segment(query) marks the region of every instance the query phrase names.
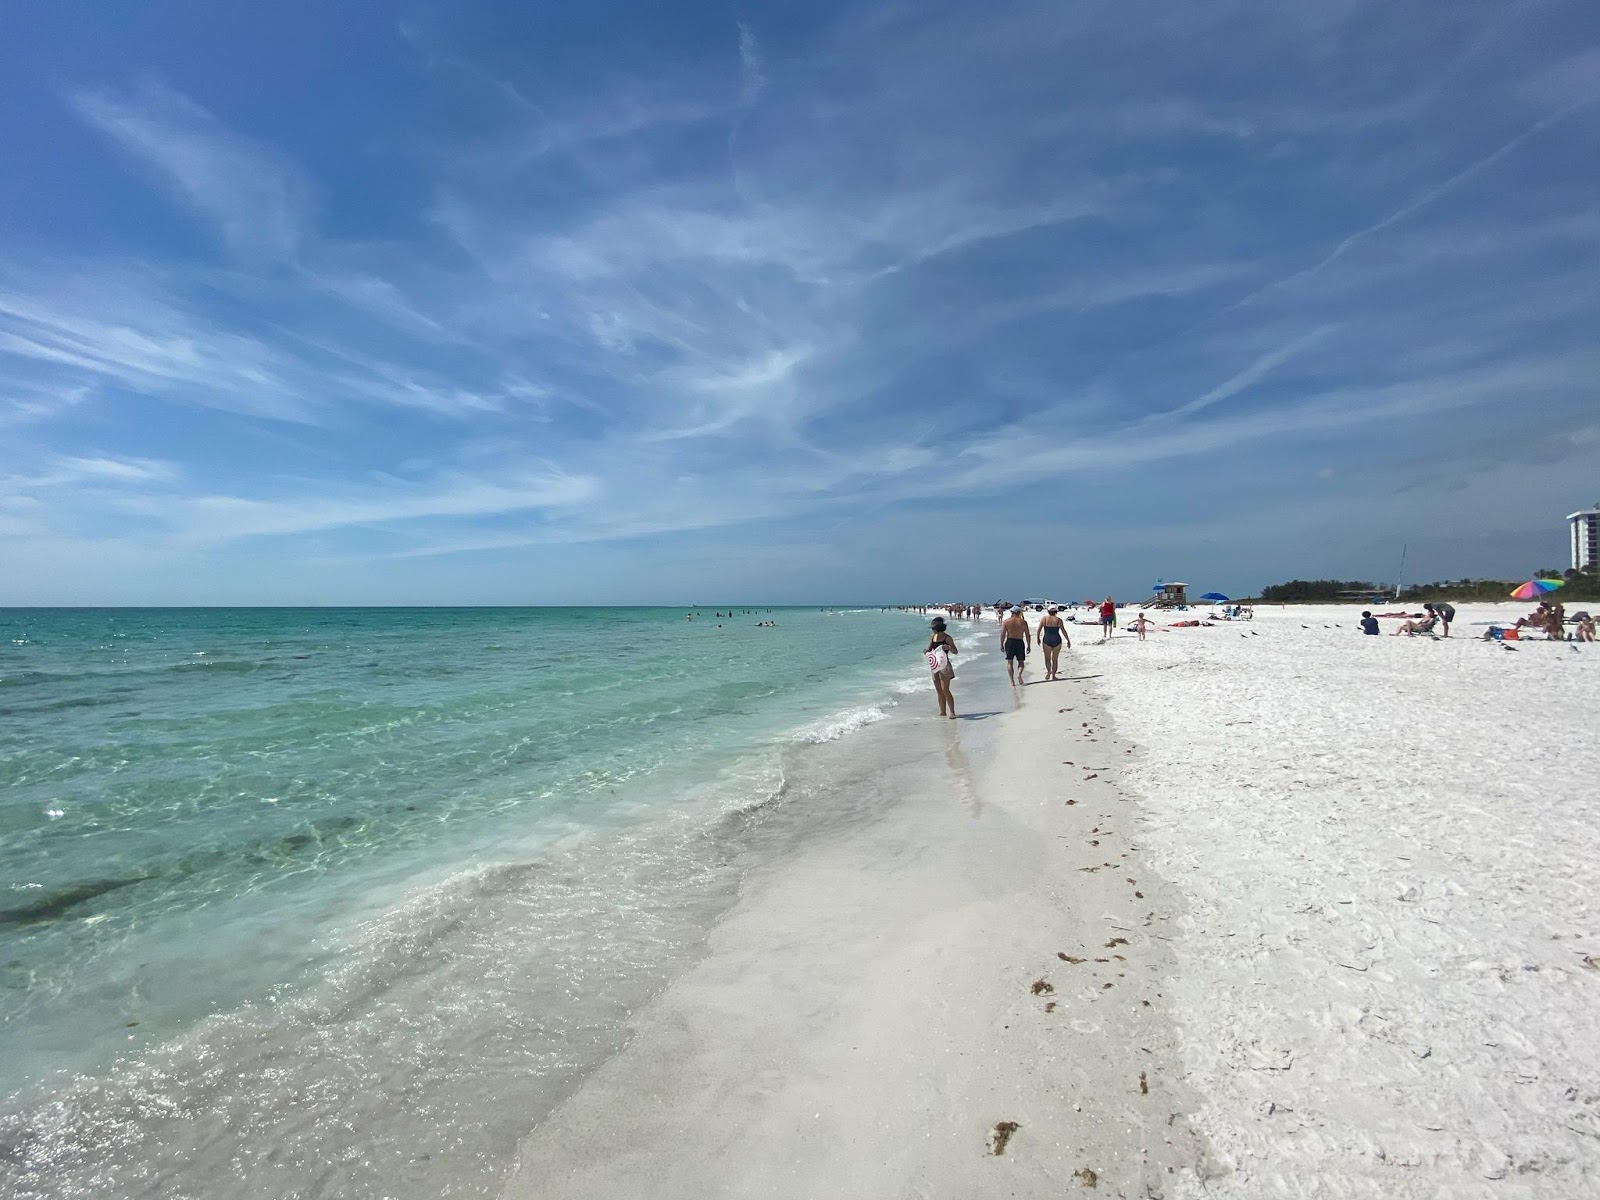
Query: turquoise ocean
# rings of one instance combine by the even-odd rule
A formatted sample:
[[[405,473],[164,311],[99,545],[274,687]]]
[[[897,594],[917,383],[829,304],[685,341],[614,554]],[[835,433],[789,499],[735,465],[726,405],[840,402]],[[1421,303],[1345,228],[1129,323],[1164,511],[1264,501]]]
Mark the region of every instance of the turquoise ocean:
[[[871,812],[896,764],[922,752],[909,716],[931,709],[918,620],[878,609],[708,609],[680,609],[6,610],[0,613],[0,1193],[9,1197],[492,1196],[521,1135],[626,1039],[628,1017],[690,960],[751,866]]]

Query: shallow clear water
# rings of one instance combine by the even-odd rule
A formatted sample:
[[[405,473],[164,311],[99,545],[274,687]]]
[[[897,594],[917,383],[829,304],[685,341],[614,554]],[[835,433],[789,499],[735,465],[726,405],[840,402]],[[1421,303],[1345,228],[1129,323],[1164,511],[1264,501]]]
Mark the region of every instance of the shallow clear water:
[[[0,1190],[9,1195],[481,1195],[490,1192],[518,1135],[621,1041],[627,1015],[659,988],[729,902],[770,813],[807,796],[815,821],[851,819],[849,802],[822,802],[851,731],[874,725],[925,684],[919,626],[903,614],[782,609],[684,621],[682,610],[10,610],[0,615],[0,1097]]]

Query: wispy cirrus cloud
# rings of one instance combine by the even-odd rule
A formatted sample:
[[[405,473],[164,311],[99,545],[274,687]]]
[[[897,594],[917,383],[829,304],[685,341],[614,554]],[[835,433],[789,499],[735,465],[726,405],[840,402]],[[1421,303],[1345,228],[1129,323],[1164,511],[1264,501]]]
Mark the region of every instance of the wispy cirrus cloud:
[[[182,495],[125,494],[116,504],[120,511],[150,519],[167,536],[186,546],[222,545],[249,538],[279,537],[434,519],[458,519],[537,511],[560,511],[594,502],[600,496],[595,480],[561,473],[524,472],[492,477],[464,477],[453,473],[416,483],[397,480],[352,487],[314,497],[288,495],[270,499],[213,493]]]
[[[112,138],[122,149],[158,175],[185,202],[216,225],[226,242],[235,250],[286,257],[293,255],[305,237],[312,189],[300,169],[283,154],[239,135],[192,99],[160,83],[148,82],[130,89],[82,90],[70,97],[75,108],[86,120]]]
[[[0,481],[0,485],[8,484],[13,487],[32,488],[56,487],[82,483],[95,483],[128,486],[171,483],[179,478],[180,472],[174,464],[159,460],[113,456],[58,456],[47,462],[44,474]]]
[[[149,552],[206,555],[234,545],[281,569],[309,554],[393,565],[464,553],[522,579],[522,548],[591,546],[659,563],[684,536],[760,543],[773,530],[895,529],[907,509],[928,509],[984,562],[998,562],[989,510],[1034,489],[1069,496],[1107,522],[1163,529],[1158,500],[1188,487],[1268,509],[1262,527],[1317,520],[1422,455],[1450,475],[1507,410],[1537,394],[1551,421],[1577,421],[1595,363],[1585,354],[1600,304],[1594,165],[1580,151],[1600,131],[1581,45],[1552,31],[1577,19],[1572,3],[1550,0],[1541,24],[1494,12],[1231,0],[1128,15],[1106,6],[831,5],[692,23],[562,27],[536,43],[468,0],[465,10],[423,7],[400,39],[382,30],[384,88],[351,79],[339,124],[362,168],[313,178],[287,115],[276,145],[223,121],[217,91],[92,79],[69,92],[70,108],[222,239],[219,254],[132,240],[113,256],[0,243],[1,420],[21,430],[14,475],[50,492],[56,532],[85,538],[133,523]],[[71,463],[168,463],[167,478],[120,478]],[[1327,489],[1300,507],[1282,503],[1289,487]],[[396,78],[423,100],[396,117]],[[892,555],[854,577],[887,579]]]

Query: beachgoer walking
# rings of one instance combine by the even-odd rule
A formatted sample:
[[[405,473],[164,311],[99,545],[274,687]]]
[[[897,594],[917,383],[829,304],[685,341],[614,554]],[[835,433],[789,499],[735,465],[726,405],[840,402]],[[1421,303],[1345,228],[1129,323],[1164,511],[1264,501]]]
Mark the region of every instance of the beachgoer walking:
[[[951,687],[954,676],[954,668],[950,658],[958,653],[956,643],[946,631],[946,622],[941,618],[935,617],[930,624],[930,639],[925,653],[930,667],[939,708],[939,715],[955,719],[957,715]]]
[[[1148,619],[1144,613],[1140,611],[1135,620],[1134,625],[1137,635],[1138,641],[1142,642],[1146,640],[1146,633],[1149,623]]]
[[[1047,682],[1056,679],[1058,675],[1058,663],[1060,651],[1063,643],[1070,649],[1070,638],[1056,606],[1052,605],[1039,620],[1038,629],[1039,642],[1043,655]]]
[[[1014,606],[1000,623],[1000,636],[1009,679],[1013,686],[1021,683],[1027,653],[1032,644],[1032,633],[1020,607]]]
[[[1111,597],[1107,595],[1099,607],[1100,620],[1103,633],[1102,642],[1109,640],[1113,634],[1117,625],[1116,606]]]

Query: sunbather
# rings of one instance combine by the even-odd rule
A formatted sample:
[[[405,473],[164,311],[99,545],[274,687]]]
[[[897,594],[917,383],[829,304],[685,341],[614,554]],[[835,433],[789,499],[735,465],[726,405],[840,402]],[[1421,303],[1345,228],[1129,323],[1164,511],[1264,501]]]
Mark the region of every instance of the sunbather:
[[[1413,636],[1417,634],[1432,634],[1438,620],[1437,616],[1430,616],[1422,620],[1408,620],[1395,630],[1394,636],[1404,635]]]
[[[1530,628],[1544,631],[1553,640],[1563,640],[1564,634],[1561,622],[1548,603],[1540,602],[1535,611],[1526,617],[1519,618],[1515,626],[1518,630]]]

